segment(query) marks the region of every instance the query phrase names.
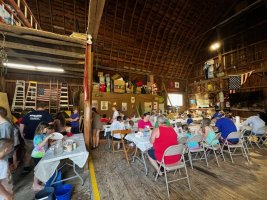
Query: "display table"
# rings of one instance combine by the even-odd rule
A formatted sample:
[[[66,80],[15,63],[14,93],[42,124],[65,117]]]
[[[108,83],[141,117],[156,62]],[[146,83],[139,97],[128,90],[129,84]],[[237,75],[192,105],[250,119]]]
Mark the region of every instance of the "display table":
[[[72,167],[75,175],[71,177],[61,180],[61,182],[71,179],[75,178],[79,178],[83,185],[83,180],[81,176],[77,173],[76,169],[76,165],[81,168],[85,165],[86,162],[89,155],[88,151],[86,149],[83,134],[76,134],[71,137],[67,137],[67,139],[69,139],[74,140],[77,144],[77,148],[72,151],[73,152],[68,152],[64,151],[62,154],[58,155],[54,155],[54,153],[50,148],[35,168],[34,171],[35,176],[41,181],[45,183],[51,178],[56,171],[56,175],[57,175],[58,167],[60,163],[60,161],[65,159],[69,159],[71,160],[71,164],[67,163],[62,166],[68,165]],[[53,179],[52,184],[56,183]]]

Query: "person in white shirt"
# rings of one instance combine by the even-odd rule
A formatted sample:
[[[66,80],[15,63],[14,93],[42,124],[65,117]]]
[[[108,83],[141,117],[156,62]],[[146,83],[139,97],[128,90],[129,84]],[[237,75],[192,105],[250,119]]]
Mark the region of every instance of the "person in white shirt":
[[[117,106],[113,106],[112,108],[113,112],[113,116],[111,120],[111,123],[116,120],[119,115],[119,113],[116,107]]]
[[[265,122],[258,116],[260,115],[255,115],[257,116],[252,116],[248,118],[244,121],[242,125],[247,125],[252,127],[252,133],[256,135],[260,135],[265,134],[265,129],[264,131]]]
[[[121,116],[118,116],[112,123],[110,129],[111,133],[113,130],[125,130],[125,125],[123,121]],[[121,139],[120,134],[114,134],[113,137],[117,139]]]

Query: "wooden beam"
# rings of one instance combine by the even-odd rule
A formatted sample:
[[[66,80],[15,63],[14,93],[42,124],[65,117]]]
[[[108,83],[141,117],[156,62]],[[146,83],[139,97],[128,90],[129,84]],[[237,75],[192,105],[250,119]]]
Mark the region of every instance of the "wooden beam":
[[[96,40],[97,38],[99,28],[104,7],[105,3],[105,0],[90,0],[89,6],[88,17],[88,26],[87,33],[91,35],[92,35],[93,40]]]
[[[68,42],[63,41],[54,39],[50,39],[42,37],[29,35],[27,34],[21,34],[23,35],[7,32],[4,33],[8,36],[10,36],[14,37],[31,41],[33,41],[49,44],[57,45],[68,46],[72,47],[85,48],[85,45],[79,44]]]
[[[50,16],[50,20],[52,32],[54,32],[53,23],[53,16],[52,7],[51,0],[49,0]]]
[[[84,68],[84,131],[85,143],[88,150],[90,147],[91,139],[90,134],[91,136],[92,126],[92,87],[93,67],[93,63],[92,58],[93,58],[91,50],[91,45],[88,45],[86,49],[86,55],[85,60],[86,60]]]
[[[66,28],[65,23],[65,10],[64,6],[65,4],[64,0],[62,0],[62,4],[63,14],[63,24],[64,30],[64,34],[66,34],[66,33],[65,26]]]
[[[31,45],[27,45],[18,43],[10,42],[6,41],[5,43],[5,47],[7,48],[14,49],[19,49],[19,50],[35,52],[48,54],[62,56],[77,58],[84,58],[84,54],[73,52],[66,51],[64,50],[60,50],[48,48],[35,46]]]
[[[66,59],[54,58],[50,56],[42,56],[29,54],[17,53],[16,54],[13,50],[12,52],[8,52],[8,57],[15,58],[22,58],[36,60],[49,62],[53,63],[68,64],[79,65],[83,65],[84,63],[84,59],[82,60],[77,60],[71,59],[73,60]]]
[[[27,34],[29,35],[38,36],[46,38],[54,39],[62,41],[66,41],[72,43],[85,45],[87,41],[79,39],[53,33],[45,31],[33,29],[25,27],[15,26],[3,24],[1,24],[0,29],[0,31],[7,32],[11,32],[19,35],[23,35]]]

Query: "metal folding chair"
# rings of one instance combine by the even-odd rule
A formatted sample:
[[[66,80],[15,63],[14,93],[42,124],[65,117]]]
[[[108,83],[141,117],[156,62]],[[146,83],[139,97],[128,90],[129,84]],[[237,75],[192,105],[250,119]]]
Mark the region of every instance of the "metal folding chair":
[[[217,154],[219,151],[219,156],[222,156],[223,160],[225,161],[225,160],[222,147],[221,147],[220,143],[216,144],[212,144],[215,143],[213,142],[219,140],[220,136],[221,138],[221,133],[217,133],[219,134],[215,134],[217,135],[212,139],[211,144],[209,144],[203,141],[203,143],[202,144],[206,152],[207,156],[208,158],[208,156],[210,152],[210,151],[207,153],[208,150],[210,150],[213,151],[218,167],[220,167]]]
[[[191,189],[191,188],[188,174],[185,162],[184,155],[185,146],[182,144],[178,144],[180,145],[175,145],[171,146],[166,149],[162,158],[161,162],[159,162],[160,166],[159,169],[162,167],[164,168],[165,180],[168,194],[168,198],[170,196],[169,192],[169,188],[168,184],[173,182],[185,179],[187,179],[188,184],[190,191]],[[176,173],[176,171],[181,169],[184,168],[185,170],[186,176],[173,180],[168,181],[167,172],[174,171],[174,176]],[[171,164],[165,164],[165,157],[168,156],[174,156],[176,155],[181,155],[181,156],[180,160],[175,163]],[[155,181],[157,180],[160,170],[157,173],[156,178],[155,176]],[[181,173],[180,174],[181,176]]]
[[[249,163],[249,160],[246,150],[244,146],[244,143],[242,137],[242,132],[233,132],[229,134],[223,144],[222,148],[226,147],[229,149],[224,152],[228,152],[230,156],[232,163],[234,163],[233,161],[233,157],[231,156],[236,155],[243,155],[247,160]],[[228,141],[232,139],[238,139],[238,143],[236,144],[232,144],[232,143]],[[242,154],[235,154],[235,152],[237,148],[240,148],[242,152]],[[233,153],[232,151],[231,153],[231,149],[234,149]]]
[[[193,137],[188,139],[187,142],[187,143],[191,142],[195,142],[199,143],[199,147],[197,148],[192,149],[188,148],[187,147],[188,153],[188,155],[191,167],[193,170],[193,166],[192,161],[195,160],[201,160],[202,158],[202,156],[199,156],[201,157],[197,159],[198,153],[203,153],[206,163],[206,164],[208,168],[208,164],[206,152],[202,144],[203,144],[203,135],[194,135]],[[194,159],[192,159],[192,154],[196,154]]]

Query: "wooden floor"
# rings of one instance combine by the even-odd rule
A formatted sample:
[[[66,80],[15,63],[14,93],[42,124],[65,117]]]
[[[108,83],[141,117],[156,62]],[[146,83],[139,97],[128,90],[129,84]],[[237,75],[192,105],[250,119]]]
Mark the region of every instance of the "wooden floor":
[[[192,189],[192,192],[187,188],[186,180],[175,182],[170,184],[170,199],[197,199],[201,200],[206,199],[214,200],[229,199],[267,199],[267,149],[261,149],[255,148],[250,151],[250,161],[249,165],[242,156],[234,156],[234,164],[231,163],[228,155],[225,155],[226,161],[220,160],[221,165],[220,169],[211,155],[209,158],[209,167],[207,168],[204,161],[194,161],[194,170],[188,167],[188,171]],[[148,162],[149,170],[148,176],[145,176],[144,169],[142,165],[139,161],[135,161],[135,163],[131,163],[131,167],[128,167],[122,153],[112,153],[104,143],[98,149],[91,151],[95,168],[96,176],[100,194],[102,200],[121,200],[131,200],[168,199],[167,194],[164,177],[160,177],[157,182],[154,181],[153,172],[154,171]],[[175,176],[179,176],[178,172]],[[174,176],[170,173],[170,177]]]

